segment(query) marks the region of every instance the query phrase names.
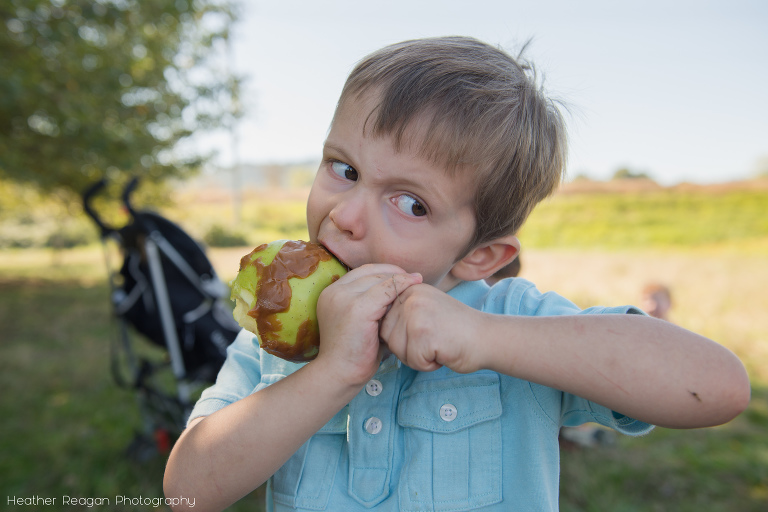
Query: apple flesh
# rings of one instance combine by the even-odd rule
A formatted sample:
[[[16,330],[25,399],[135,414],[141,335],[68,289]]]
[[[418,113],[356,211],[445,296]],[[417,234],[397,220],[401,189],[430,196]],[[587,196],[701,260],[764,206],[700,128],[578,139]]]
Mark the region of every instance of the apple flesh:
[[[293,362],[306,362],[317,356],[320,339],[316,308],[321,291],[347,272],[347,268],[321,245],[302,241],[280,240],[256,248],[241,259],[238,275],[232,282],[232,299],[236,304],[233,316],[240,326],[258,335],[261,348],[271,354]]]

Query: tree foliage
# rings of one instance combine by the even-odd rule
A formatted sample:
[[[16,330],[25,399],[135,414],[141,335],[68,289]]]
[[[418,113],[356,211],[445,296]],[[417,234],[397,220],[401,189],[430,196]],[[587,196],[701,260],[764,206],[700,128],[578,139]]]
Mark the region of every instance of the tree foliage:
[[[649,180],[651,179],[647,173],[641,172],[636,172],[629,169],[625,167],[623,167],[616,170],[611,178],[614,180],[642,179]]]
[[[44,191],[67,190],[78,192],[102,176],[119,180],[122,175],[138,175],[155,182],[171,176],[182,177],[197,169],[209,157],[183,145],[195,131],[221,127],[236,117],[237,79],[228,74],[222,50],[237,7],[229,0],[3,0],[0,9],[0,179],[34,184]]]

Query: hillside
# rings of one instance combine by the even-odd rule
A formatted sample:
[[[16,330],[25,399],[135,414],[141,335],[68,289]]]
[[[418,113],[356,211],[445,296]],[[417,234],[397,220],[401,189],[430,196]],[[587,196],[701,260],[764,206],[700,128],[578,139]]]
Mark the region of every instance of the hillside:
[[[768,179],[706,185],[682,184],[670,187],[663,187],[649,180],[626,180],[603,182],[581,180],[564,184],[559,191],[536,208],[519,234],[524,246],[530,248],[583,248],[616,249],[638,247],[716,247],[743,250],[768,250],[768,217],[765,212],[768,201]],[[249,188],[240,191],[242,206],[239,221],[235,227],[232,190],[186,187],[175,194],[176,205],[172,214],[188,220],[203,234],[213,223],[240,232],[248,241],[269,241],[284,231],[295,237],[303,236],[304,203],[309,188]]]
[[[598,248],[607,249],[639,247],[728,247],[734,249],[768,251],[768,217],[765,212],[768,201],[768,178],[708,185],[682,184],[665,188],[649,180],[625,180],[602,182],[579,180],[564,184],[556,194],[539,205],[519,234],[526,248]],[[172,186],[162,204],[141,202],[142,194],[137,194],[137,206],[159,210],[170,219],[180,224],[193,236],[211,245],[249,245],[279,238],[306,238],[305,204],[312,176],[309,163],[284,168],[266,167],[243,178],[236,194],[232,175],[225,171]],[[92,224],[81,212],[79,203],[65,205],[43,198],[31,190],[0,181],[0,248],[50,247],[63,248],[97,242],[97,234]],[[119,208],[107,205],[102,210],[116,226],[128,220],[118,216]],[[288,177],[276,178],[283,171]]]
[[[761,177],[748,180],[743,180],[710,184],[683,183],[670,186],[663,186],[651,180],[645,179],[632,179],[601,181],[595,181],[587,179],[579,179],[565,183],[561,187],[557,194],[621,193],[645,193],[662,191],[675,192],[687,192],[718,193],[747,190],[754,191],[768,191],[768,177]]]

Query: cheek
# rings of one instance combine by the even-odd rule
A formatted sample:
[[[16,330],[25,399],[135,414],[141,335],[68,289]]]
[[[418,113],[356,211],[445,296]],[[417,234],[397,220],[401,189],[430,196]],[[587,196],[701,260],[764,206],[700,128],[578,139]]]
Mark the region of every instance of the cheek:
[[[317,236],[320,223],[323,217],[323,207],[322,202],[318,199],[322,196],[316,193],[315,187],[313,187],[307,200],[306,213],[307,222],[310,238],[313,238]]]
[[[333,206],[333,199],[339,191],[338,186],[334,187],[334,183],[329,180],[326,172],[322,169],[319,169],[316,177],[312,185],[307,201],[307,215],[308,221],[311,219],[318,223],[329,213]]]
[[[380,253],[375,261],[383,261],[396,265],[402,268],[407,272],[417,272],[423,275],[424,283],[434,285],[442,279],[450,270],[453,262],[445,261],[439,257],[435,257],[434,251],[414,251],[412,246],[399,246],[398,250],[393,250],[393,245],[383,249],[384,254]]]

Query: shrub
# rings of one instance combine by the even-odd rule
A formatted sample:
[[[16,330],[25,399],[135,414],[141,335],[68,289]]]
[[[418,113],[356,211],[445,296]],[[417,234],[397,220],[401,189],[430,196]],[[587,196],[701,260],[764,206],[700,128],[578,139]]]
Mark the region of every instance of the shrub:
[[[249,245],[246,238],[241,232],[227,228],[218,224],[214,224],[204,236],[203,240],[208,246],[215,247],[236,247]]]

